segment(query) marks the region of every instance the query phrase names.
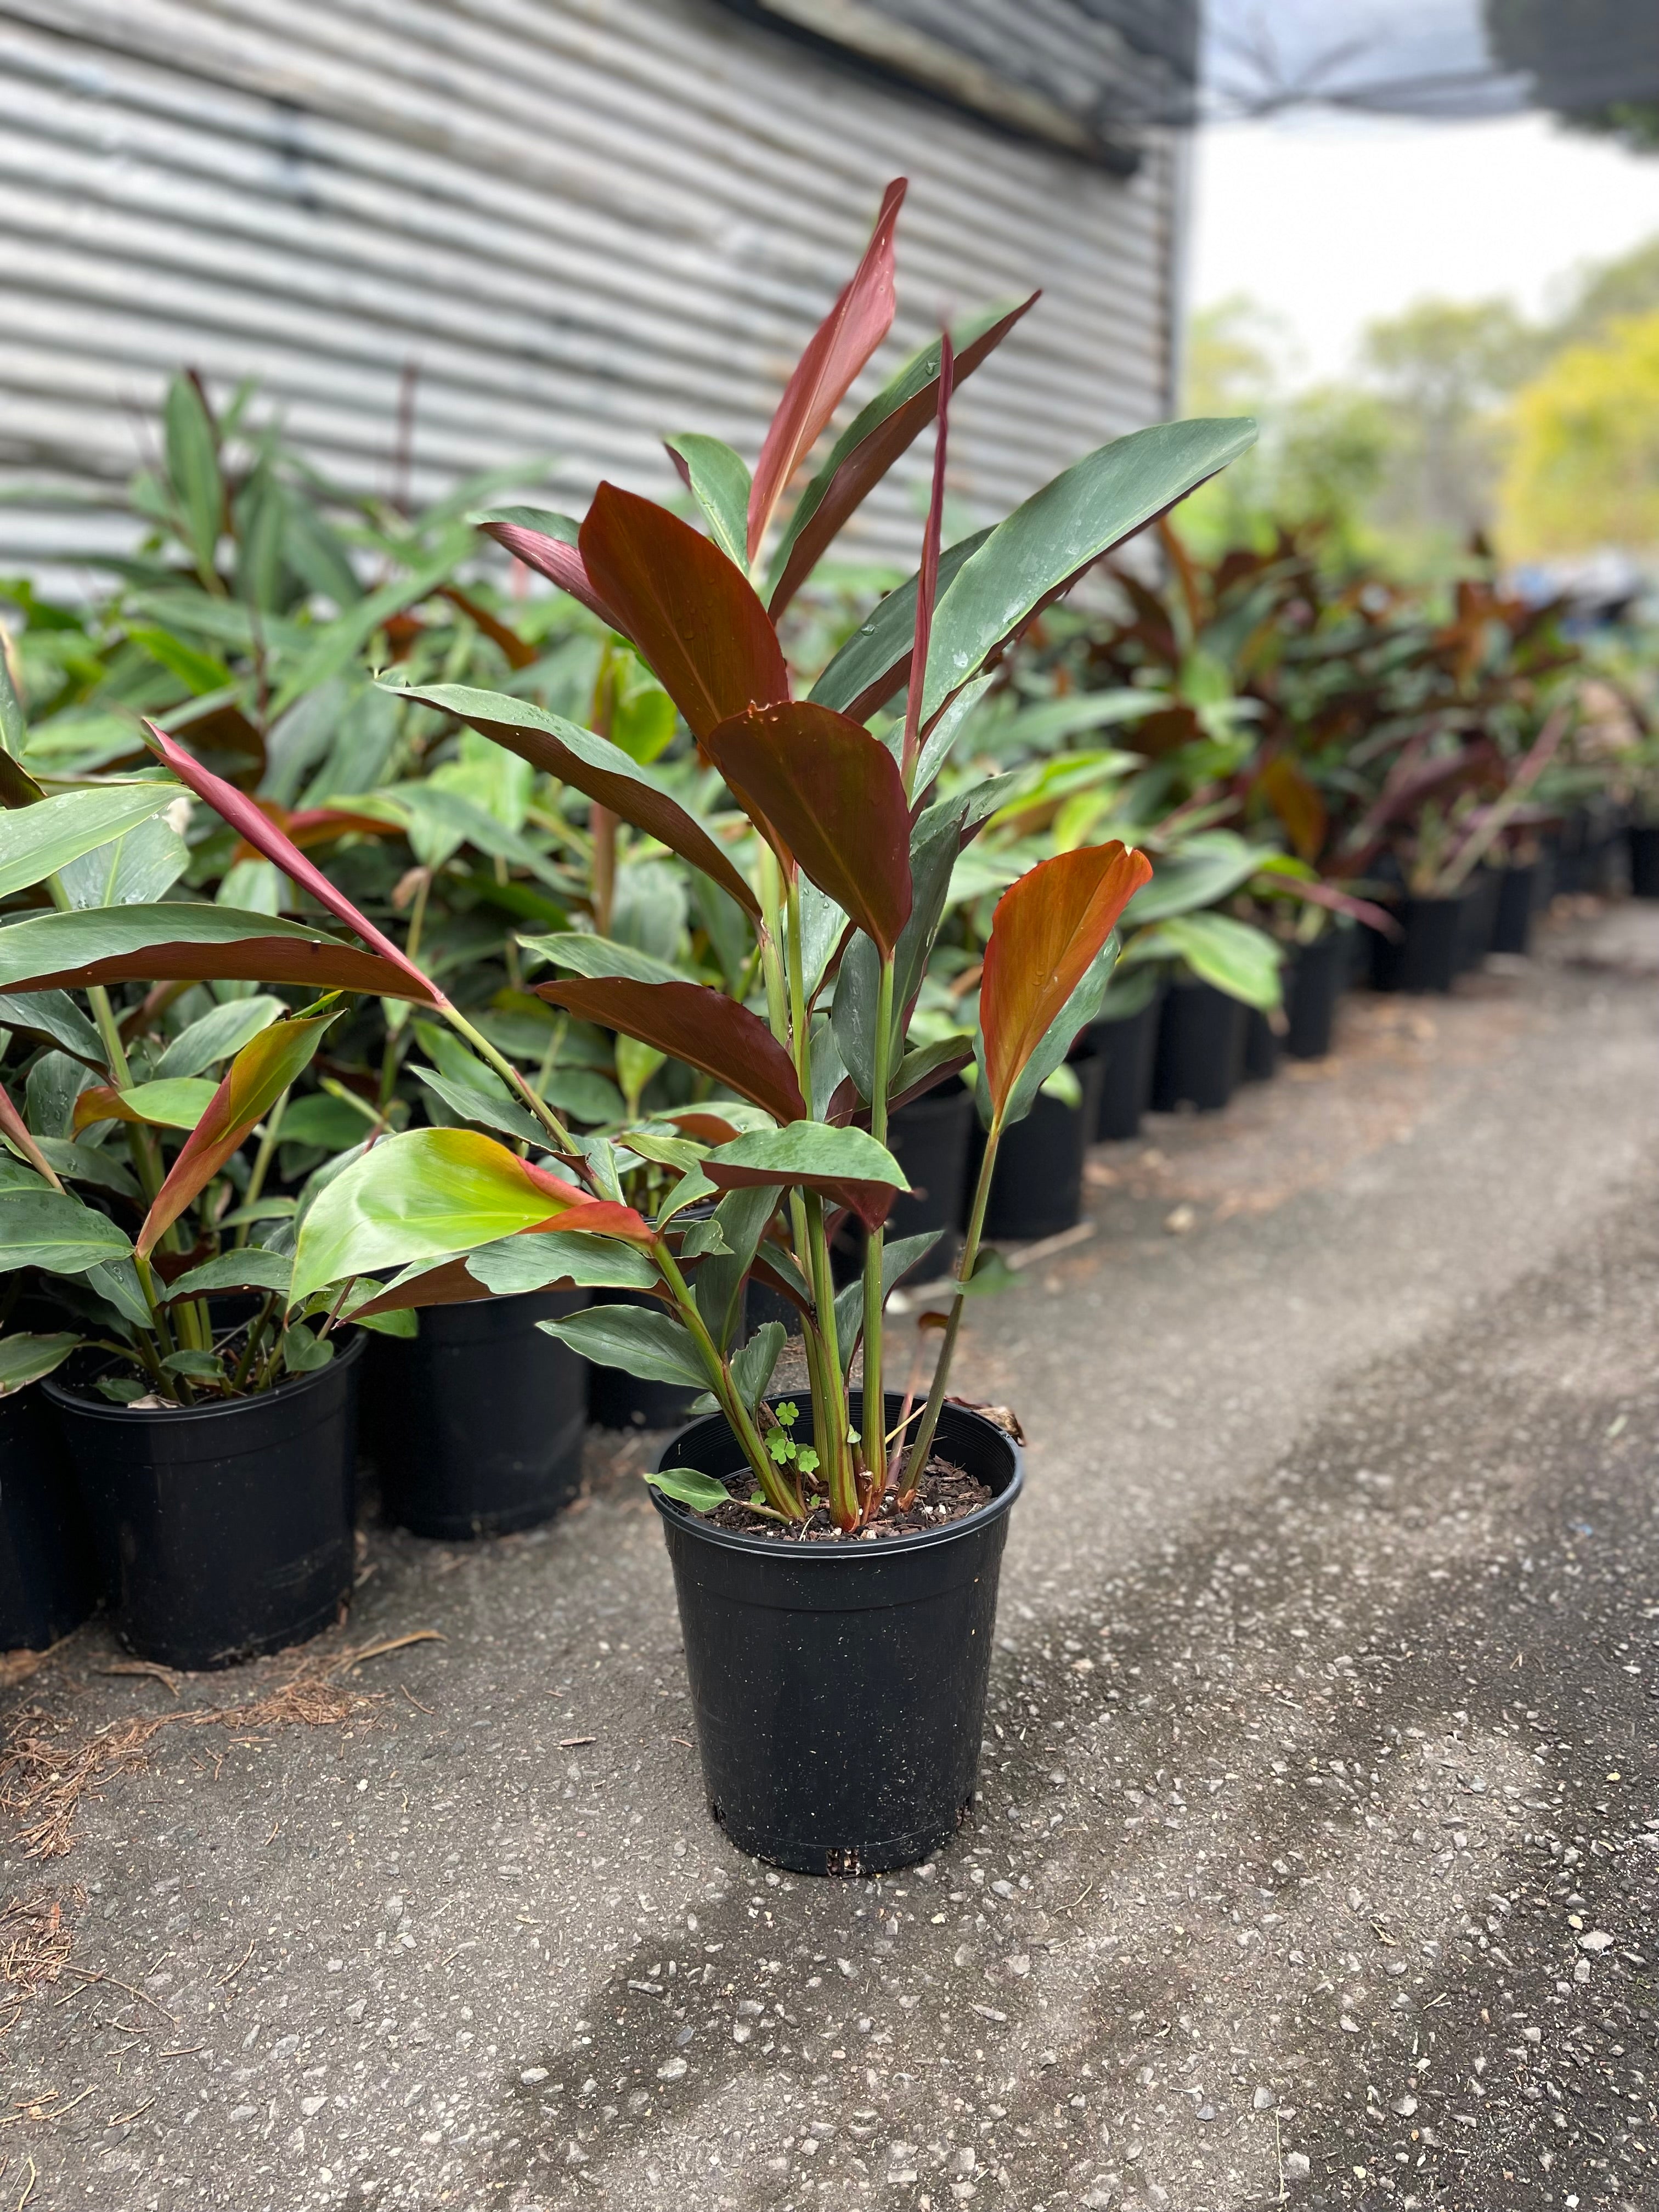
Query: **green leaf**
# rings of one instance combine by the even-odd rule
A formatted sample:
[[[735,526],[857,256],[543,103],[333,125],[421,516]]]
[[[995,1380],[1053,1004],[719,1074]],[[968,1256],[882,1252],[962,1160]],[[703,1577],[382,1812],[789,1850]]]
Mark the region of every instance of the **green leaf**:
[[[187,1272],[167,1286],[165,1302],[171,1304],[213,1293],[234,1290],[252,1290],[286,1294],[290,1285],[291,1260],[258,1247],[250,1246],[222,1254]]]
[[[1173,916],[1138,939],[1138,951],[1173,954],[1183,959],[1194,975],[1229,995],[1266,1012],[1277,1008],[1281,1000],[1280,959],[1278,944],[1263,932],[1229,916],[1208,912]]]
[[[964,685],[936,718],[920,748],[911,787],[918,798],[926,792],[943,768],[973,712],[996,679],[994,672]]]
[[[1176,854],[1154,860],[1152,879],[1139,889],[1124,908],[1121,926],[1127,931],[1205,908],[1230,896],[1258,872],[1271,855],[1230,831],[1211,831],[1188,839]]]
[[[914,643],[918,579],[914,575],[880,601],[869,617],[836,654],[808,694],[811,701],[848,714],[872,713],[902,685]],[[941,553],[937,586],[941,597],[956,575],[994,534],[988,526]]]
[[[631,1304],[598,1304],[567,1319],[538,1322],[539,1329],[561,1340],[582,1356],[598,1364],[619,1368],[646,1380],[696,1389],[706,1388],[709,1378],[697,1354],[695,1341],[684,1326],[664,1312]]]
[[[212,570],[223,520],[224,497],[214,430],[198,389],[190,378],[179,375],[170,382],[163,407],[167,474],[180,514],[183,534],[199,570],[205,577]]]
[[[556,1067],[541,1091],[545,1100],[558,1114],[592,1125],[615,1124],[625,1118],[625,1104],[616,1085],[593,1071],[578,1067]]]
[[[719,440],[699,433],[678,434],[664,441],[670,453],[682,463],[690,489],[709,523],[713,539],[739,568],[747,569],[747,514],[751,480],[749,468],[738,453]]]
[[[66,865],[58,872],[60,884],[72,908],[88,908],[151,902],[163,898],[188,868],[189,847],[165,815],[157,814],[109,842]]]
[[[210,1352],[187,1348],[170,1353],[161,1360],[161,1366],[164,1373],[210,1382],[222,1382],[225,1376],[220,1359]]]
[[[745,1405],[753,1412],[767,1390],[787,1335],[783,1323],[775,1320],[764,1323],[734,1357],[730,1364],[732,1380]]]
[[[983,1245],[977,1255],[972,1278],[963,1288],[964,1297],[992,1294],[1024,1286],[1026,1278],[1012,1268],[997,1248]]]
[[[942,574],[930,641],[923,717],[930,720],[952,693],[977,675],[988,654],[1018,631],[1036,611],[1105,553],[1246,451],[1257,434],[1253,420],[1206,419],[1158,424],[1109,443],[1078,462],[1027,501],[994,531],[946,586]]]
[[[268,915],[183,901],[35,915],[0,927],[0,992],[18,985],[220,978],[292,982],[319,989],[334,986],[398,998],[416,996],[407,975],[386,959],[313,929]]]
[[[645,1254],[611,1240],[574,1232],[555,1231],[530,1232],[502,1238],[472,1253],[466,1262],[467,1272],[495,1296],[507,1296],[543,1290],[555,1283],[568,1281],[580,1287],[628,1289],[648,1292],[659,1287],[658,1272]]]
[[[666,1495],[699,1512],[708,1513],[732,1502],[732,1495],[723,1484],[696,1470],[679,1467],[647,1473],[644,1480]]]
[[[520,1230],[535,1228],[562,1209],[551,1180],[527,1166],[492,1138],[462,1129],[421,1129],[384,1139],[343,1169],[316,1198],[304,1218],[297,1243],[291,1297],[296,1304],[313,1291],[347,1277],[471,1251]]]
[[[546,1133],[534,1116],[509,1097],[504,1088],[459,1079],[422,1067],[415,1067],[411,1072],[418,1081],[441,1100],[462,1121],[477,1123],[518,1140],[540,1145]]]
[[[234,685],[233,672],[222,660],[188,645],[163,629],[140,624],[129,625],[126,633],[129,641],[178,678],[191,694],[200,696]]]
[[[132,1260],[125,1258],[106,1261],[84,1271],[85,1283],[100,1297],[106,1299],[126,1322],[137,1328],[148,1328],[152,1325],[149,1305]]]
[[[318,1092],[294,1101],[285,1111],[279,1133],[283,1146],[317,1147],[328,1152],[337,1152],[354,1145],[368,1133],[368,1126],[362,1115],[345,1100]]]
[[[53,1372],[82,1340],[77,1334],[18,1334],[0,1337],[0,1400]]]
[[[761,1186],[732,1191],[720,1200],[712,1218],[719,1225],[728,1250],[704,1257],[699,1263],[693,1283],[693,1297],[706,1327],[722,1353],[728,1348],[741,1319],[743,1285],[777,1204],[776,1188]]]
[[[225,1001],[188,1025],[165,1049],[155,1069],[159,1079],[197,1077],[217,1061],[230,1057],[287,1011],[283,1002],[266,994]]]
[[[283,1364],[289,1372],[298,1374],[312,1372],[329,1364],[336,1354],[333,1339],[315,1334],[303,1324],[291,1324],[283,1333],[282,1341]]]
[[[434,555],[406,575],[392,580],[353,605],[313,635],[314,640],[290,668],[271,702],[270,714],[279,715],[307,692],[350,665],[386,620],[429,596],[440,585],[448,580],[459,559],[472,550],[471,532],[462,528],[441,538]]]
[[[682,970],[641,951],[605,937],[579,932],[562,932],[537,937],[520,936],[518,941],[523,951],[562,969],[592,980],[620,977],[647,983],[689,981]]]
[[[67,993],[55,989],[0,995],[0,1024],[52,1040],[73,1056],[101,1071],[106,1067],[105,1048],[95,1028]]]
[[[212,1102],[218,1086],[207,1078],[182,1078],[153,1080],[133,1085],[118,1094],[124,1104],[131,1109],[130,1116],[105,1115],[102,1119],[131,1118],[157,1126],[193,1130]]]
[[[41,1152],[62,1180],[84,1182],[137,1203],[143,1197],[137,1180],[120,1161],[95,1146],[46,1136],[37,1139]]]
[[[908,1187],[902,1170],[892,1154],[864,1130],[803,1121],[775,1130],[749,1133],[715,1149],[705,1158],[705,1171],[738,1169],[762,1175],[782,1186],[829,1179],[884,1182],[902,1191]]]
[[[34,884],[159,812],[180,794],[171,782],[115,785],[71,791],[31,805],[0,812],[0,898]]]
[[[35,1266],[51,1273],[77,1274],[100,1264],[129,1256],[132,1249],[130,1240],[108,1218],[68,1194],[9,1190],[0,1194],[0,1273]]]

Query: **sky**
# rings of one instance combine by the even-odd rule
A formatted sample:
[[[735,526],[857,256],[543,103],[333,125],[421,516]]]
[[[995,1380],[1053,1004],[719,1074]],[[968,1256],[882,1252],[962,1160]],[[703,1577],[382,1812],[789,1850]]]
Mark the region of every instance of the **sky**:
[[[1199,134],[1194,161],[1188,297],[1200,307],[1244,291],[1287,325],[1301,376],[1311,380],[1345,374],[1364,324],[1431,295],[1460,300],[1505,295],[1534,314],[1548,307],[1577,263],[1611,257],[1659,232],[1659,155],[1637,156],[1604,141],[1565,131],[1545,116],[1435,125],[1307,115],[1291,120],[1212,125]]]

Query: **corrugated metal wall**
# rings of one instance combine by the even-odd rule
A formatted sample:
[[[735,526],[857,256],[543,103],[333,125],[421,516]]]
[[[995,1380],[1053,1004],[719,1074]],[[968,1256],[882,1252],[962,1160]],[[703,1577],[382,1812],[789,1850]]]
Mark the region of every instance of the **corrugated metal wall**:
[[[988,520],[1103,438],[1168,413],[1177,160],[1161,143],[1127,182],[843,69],[699,0],[0,0],[0,169],[5,261],[0,308],[0,570],[125,538],[109,497],[144,449],[167,374],[189,362],[220,389],[251,374],[326,469],[353,484],[389,489],[399,376],[419,363],[414,490],[424,497],[466,472],[531,455],[556,458],[552,502],[580,507],[601,473],[648,491],[669,487],[659,432],[696,427],[752,453],[795,355],[856,257],[884,179],[902,170],[914,179],[900,234],[900,323],[885,362],[923,338],[940,313],[1042,283],[1047,299],[962,397],[954,489]],[[863,549],[901,558],[915,542],[914,504],[898,483],[866,511]],[[77,513],[34,495],[42,484],[93,495]]]

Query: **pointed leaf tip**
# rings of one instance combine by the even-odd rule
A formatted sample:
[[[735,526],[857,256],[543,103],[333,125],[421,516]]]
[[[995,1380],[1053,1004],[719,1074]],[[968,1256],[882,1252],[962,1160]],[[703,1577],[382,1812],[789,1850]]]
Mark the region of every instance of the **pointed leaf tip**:
[[[374,950],[419,985],[430,1003],[438,1006],[447,1002],[437,985],[345,897],[252,799],[209,770],[148,718],[143,722],[153,748],[185,785],[241,835],[248,844],[307,890]]]
[[[895,311],[894,231],[908,183],[900,177],[887,185],[872,233],[857,270],[806,346],[789,380],[767,432],[755,473],[748,508],[747,550],[753,562],[781,495],[851,386],[890,327]]]

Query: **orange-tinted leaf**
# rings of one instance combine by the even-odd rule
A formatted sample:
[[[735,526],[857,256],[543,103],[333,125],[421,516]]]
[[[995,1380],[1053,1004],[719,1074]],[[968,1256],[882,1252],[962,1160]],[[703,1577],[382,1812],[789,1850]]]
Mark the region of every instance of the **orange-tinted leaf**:
[[[178,1155],[145,1219],[135,1248],[140,1255],[148,1255],[160,1238],[211,1180],[311,1060],[324,1031],[336,1018],[336,1009],[319,1015],[277,1021],[252,1038],[233,1059],[212,1100]]]
[[[998,902],[982,969],[980,1016],[986,1050],[985,1077],[994,1109],[1000,1115],[1024,1068],[1103,948],[1127,900],[1152,874],[1146,856],[1115,841],[1097,848],[1084,848],[1043,860],[1012,884]]]
[[[855,1179],[802,1175],[790,1178],[795,1187],[815,1191],[834,1206],[855,1212],[866,1228],[873,1231],[884,1224],[898,1193],[889,1184]],[[720,1189],[764,1187],[779,1180],[763,1170],[706,1160],[701,1164],[711,1181]]]
[[[1328,830],[1328,812],[1320,793],[1288,753],[1279,752],[1270,760],[1256,779],[1257,787],[1280,820],[1297,857],[1311,864],[1322,851]]]
[[[617,1030],[711,1075],[783,1122],[805,1118],[808,1111],[788,1054],[758,1017],[720,991],[690,982],[645,982],[622,977],[563,981],[536,987],[537,995],[585,1020]]]
[[[858,723],[825,707],[801,702],[751,710],[722,723],[706,741],[706,750],[732,788],[784,853],[890,955],[911,912],[908,812],[899,769],[886,748]]]
[[[420,986],[428,1002],[435,1006],[447,1003],[437,986],[360,912],[268,817],[255,801],[208,770],[148,719],[144,723],[154,748],[178,777],[228,823],[257,851],[311,894],[327,910],[343,921],[380,955]]]
[[[667,1112],[659,1117],[673,1124],[693,1139],[714,1146],[732,1140],[740,1133],[737,1127],[717,1114],[704,1109],[678,1109]]]
[[[590,575],[700,741],[721,721],[754,704],[771,703],[788,698],[787,675],[775,630],[746,577],[711,540],[655,503],[605,483],[599,487],[580,531],[580,552]]]
[[[786,388],[763,441],[750,492],[748,517],[748,556],[754,562],[781,495],[890,325],[896,307],[893,236],[908,181],[901,177],[887,186],[870,240],[857,270],[806,347]]]
[[[399,1284],[352,1310],[348,1318],[356,1322],[391,1312],[485,1300],[492,1295],[483,1284],[468,1272],[465,1255],[443,1262],[418,1277]]]

